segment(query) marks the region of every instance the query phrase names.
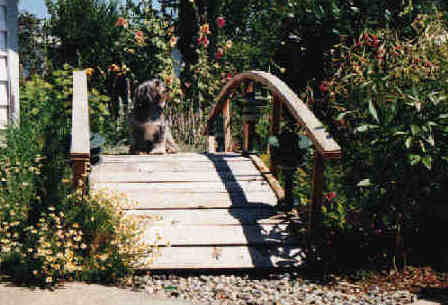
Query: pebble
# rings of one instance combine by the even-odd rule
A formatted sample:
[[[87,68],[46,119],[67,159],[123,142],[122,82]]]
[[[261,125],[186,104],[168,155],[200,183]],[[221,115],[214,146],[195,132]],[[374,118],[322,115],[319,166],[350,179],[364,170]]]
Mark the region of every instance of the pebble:
[[[366,293],[354,284],[345,285],[346,282],[330,286],[302,279],[295,273],[277,273],[255,278],[247,274],[186,276],[164,275],[141,276],[135,281],[140,289],[144,289],[150,295],[186,300],[199,305],[224,305],[228,304],[237,305],[241,304],[250,305],[294,305],[298,304],[359,305],[394,305],[409,304],[416,300],[416,296],[407,290],[397,291],[387,291],[375,286],[369,287]]]

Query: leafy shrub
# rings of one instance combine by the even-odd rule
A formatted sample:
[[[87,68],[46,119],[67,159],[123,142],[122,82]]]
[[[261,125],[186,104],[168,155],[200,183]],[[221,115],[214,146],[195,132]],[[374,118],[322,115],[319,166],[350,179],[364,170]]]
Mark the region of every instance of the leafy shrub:
[[[333,52],[336,71],[333,77],[319,84],[317,96],[323,97],[314,101],[309,95],[308,102],[321,111],[320,116],[333,118],[329,123],[329,130],[343,149],[342,165],[330,169],[342,183],[333,186],[337,196],[333,202],[346,201],[339,210],[342,217],[339,224],[342,228],[361,230],[377,235],[405,232],[415,234],[422,229],[422,211],[446,185],[447,149],[448,88],[446,83],[448,53],[447,34],[448,26],[439,14],[418,16],[412,24],[414,31],[413,38],[405,39],[391,29],[363,32],[353,44],[347,46],[345,41],[336,46]],[[330,217],[338,204],[328,204],[325,216]]]
[[[109,195],[101,192],[84,195],[71,189],[70,173],[66,159],[68,155],[70,123],[71,81],[68,67],[66,71],[55,71],[49,83],[37,77],[25,83],[22,90],[21,128],[9,130],[7,136],[7,147],[0,149],[0,265],[1,271],[11,276],[13,280],[44,285],[51,285],[62,279],[71,279],[113,281],[132,273],[135,267],[151,263],[157,253],[157,248],[142,241],[145,220],[126,215],[125,209],[132,205],[118,195]],[[161,241],[157,235],[153,242],[154,246]],[[95,97],[88,101],[94,105]]]

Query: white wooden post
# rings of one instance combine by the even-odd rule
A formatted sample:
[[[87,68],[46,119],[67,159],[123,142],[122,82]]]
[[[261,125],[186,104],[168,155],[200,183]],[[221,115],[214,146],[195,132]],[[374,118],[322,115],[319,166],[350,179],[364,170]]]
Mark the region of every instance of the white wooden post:
[[[10,122],[18,127],[19,121],[19,67],[18,44],[18,0],[0,0],[0,129],[6,129]]]

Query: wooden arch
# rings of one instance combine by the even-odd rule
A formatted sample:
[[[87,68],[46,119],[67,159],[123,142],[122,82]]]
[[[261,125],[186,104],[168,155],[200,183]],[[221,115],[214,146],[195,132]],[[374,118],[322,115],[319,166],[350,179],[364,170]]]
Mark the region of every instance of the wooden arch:
[[[303,102],[285,83],[275,76],[269,73],[261,71],[252,71],[239,74],[235,76],[226,84],[217,97],[215,106],[212,109],[207,122],[206,134],[209,134],[213,122],[221,112],[224,117],[225,147],[226,151],[230,150],[228,143],[230,143],[230,98],[226,99],[232,92],[235,88],[239,87],[242,82],[258,82],[269,88],[273,97],[273,109],[271,127],[273,135],[278,135],[280,131],[280,123],[282,107],[286,108],[295,119],[297,123],[305,129],[308,136],[316,148],[313,164],[312,191],[311,197],[312,209],[312,227],[319,220],[323,194],[325,161],[329,159],[339,159],[342,155],[340,146],[335,141],[326,131],[324,126],[315,116]],[[270,173],[275,175],[277,171],[272,161],[271,164]],[[278,197],[284,196],[284,192],[276,192]]]

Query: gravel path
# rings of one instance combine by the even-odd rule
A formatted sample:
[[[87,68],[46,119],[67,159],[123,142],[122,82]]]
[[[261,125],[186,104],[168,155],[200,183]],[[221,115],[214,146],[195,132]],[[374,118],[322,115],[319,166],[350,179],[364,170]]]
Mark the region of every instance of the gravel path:
[[[182,300],[188,300],[196,304],[229,304],[268,305],[319,304],[344,305],[357,304],[355,305],[368,304],[382,305],[409,304],[416,301],[416,296],[408,291],[385,291],[375,286],[368,287],[367,291],[362,291],[358,286],[343,281],[331,286],[303,279],[292,273],[279,273],[255,277],[251,275],[206,275],[192,276],[162,275],[142,276],[136,279],[136,284],[152,295],[164,297],[170,297]]]

